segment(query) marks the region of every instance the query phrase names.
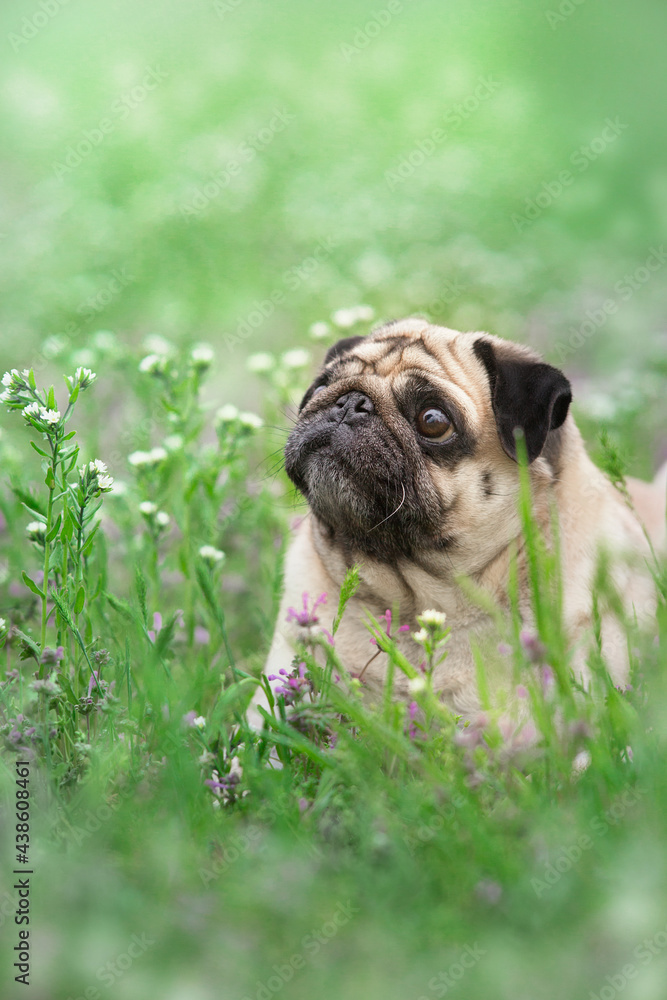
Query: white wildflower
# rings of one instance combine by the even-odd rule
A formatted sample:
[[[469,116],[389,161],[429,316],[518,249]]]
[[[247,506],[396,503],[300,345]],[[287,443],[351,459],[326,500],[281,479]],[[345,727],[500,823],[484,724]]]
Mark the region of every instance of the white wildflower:
[[[158,511],[155,516],[155,522],[157,526],[161,528],[165,528],[169,525],[170,521],[170,517],[166,512],[162,511]]]
[[[418,618],[419,623],[425,628],[430,629],[435,629],[444,626],[446,619],[445,613],[430,609],[431,610],[425,610]]]
[[[421,628],[420,630],[413,634],[413,639],[418,643],[422,644],[428,640],[430,633],[425,628]]]
[[[155,503],[148,501],[144,501],[139,504],[139,510],[144,516],[151,517],[157,513],[157,506]]]
[[[44,537],[46,533],[46,524],[40,521],[30,521],[26,527],[26,532],[31,541],[41,541]]]
[[[211,545],[204,545],[199,548],[199,554],[202,559],[210,565],[214,566],[222,562],[225,558],[225,553]]]
[[[67,338],[54,335],[46,339],[43,344],[41,349],[42,353],[46,359],[52,359],[63,353],[68,346],[69,342]]]
[[[574,776],[578,776],[588,769],[592,760],[591,753],[587,750],[580,750],[575,756],[572,763],[572,772]]]
[[[181,435],[175,434],[167,436],[164,440],[163,445],[169,452],[182,450],[184,443],[184,441]]]
[[[95,333],[92,338],[92,341],[95,347],[100,351],[104,353],[113,353],[117,347],[117,340],[116,336],[112,331],[100,330]]]
[[[80,384],[81,388],[84,389],[88,388],[97,378],[97,374],[87,367],[80,366],[76,370],[74,378],[76,383]]]
[[[202,370],[207,369],[212,363],[215,356],[212,347],[207,344],[203,343],[194,346],[190,354],[191,360],[195,368]]]
[[[154,353],[155,354],[149,354],[140,361],[138,368],[141,373],[150,374],[160,373],[164,371],[165,363],[164,357]]]
[[[26,419],[35,418],[39,418],[42,407],[39,403],[35,401],[27,405],[23,410],[23,415]]]
[[[197,716],[193,721],[193,726],[200,729],[204,729],[206,725],[206,719],[202,716]]]
[[[372,306],[364,304],[337,310],[332,314],[332,320],[334,324],[340,328],[347,329],[359,322],[366,322],[372,320],[376,314]]]
[[[13,370],[5,372],[2,378],[2,385],[8,388],[13,387],[15,377],[18,378],[18,372],[15,368]]]
[[[309,329],[309,336],[315,340],[319,340],[326,339],[331,334],[331,327],[327,322],[319,321],[312,324]]]
[[[259,352],[249,356],[246,362],[246,366],[249,371],[257,374],[268,373],[275,367],[275,358],[270,352]]]
[[[281,360],[283,367],[296,370],[304,368],[308,366],[311,360],[309,351],[302,349],[293,349],[283,353]]]
[[[149,353],[164,356],[173,352],[173,345],[165,338],[156,334],[152,334],[144,339],[143,346]]]
[[[90,472],[100,475],[105,475],[108,471],[106,464],[102,461],[98,459],[89,462],[89,468]]]
[[[418,676],[413,678],[408,681],[408,688],[411,694],[416,694],[421,692],[426,689],[426,681],[424,677]]]
[[[360,305],[356,307],[357,320],[364,322],[369,322],[373,320],[375,316],[375,311],[373,307],[367,304],[360,304]]]
[[[114,480],[112,476],[108,475],[98,475],[97,480],[97,485],[101,491],[111,491],[114,485]]]
[[[51,426],[55,426],[60,422],[61,416],[60,412],[58,410],[43,408],[40,411],[40,419],[45,423]]]
[[[239,411],[237,407],[232,404],[228,404],[217,410],[215,417],[216,422],[224,424],[235,422],[239,417]]]
[[[137,468],[153,466],[158,464],[167,458],[168,454],[165,448],[158,446],[147,452],[141,450],[131,453],[128,457],[128,463]]]
[[[78,351],[72,355],[72,359],[75,365],[88,368],[96,362],[96,355],[92,350],[86,349]]]
[[[259,430],[263,427],[264,423],[261,417],[251,412],[241,412],[238,418],[242,426],[251,430]]]
[[[0,618],[0,635],[3,635],[7,630],[7,624],[5,619],[1,617]]]

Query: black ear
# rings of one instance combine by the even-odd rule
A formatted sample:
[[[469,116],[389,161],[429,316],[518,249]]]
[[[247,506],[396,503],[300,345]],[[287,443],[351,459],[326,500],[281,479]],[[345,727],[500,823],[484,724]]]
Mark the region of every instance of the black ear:
[[[491,342],[479,338],[473,345],[474,352],[485,367],[489,379],[493,409],[500,439],[505,452],[513,459],[517,458],[514,431],[517,427],[523,430],[529,463],[535,460],[542,451],[549,432],[561,426],[566,419],[572,396],[570,383],[561,371],[545,363],[530,360],[508,351],[498,351]]]
[[[351,336],[353,337],[344,338],[340,340],[329,349],[323,362],[324,366],[354,347],[366,338],[362,336]]]

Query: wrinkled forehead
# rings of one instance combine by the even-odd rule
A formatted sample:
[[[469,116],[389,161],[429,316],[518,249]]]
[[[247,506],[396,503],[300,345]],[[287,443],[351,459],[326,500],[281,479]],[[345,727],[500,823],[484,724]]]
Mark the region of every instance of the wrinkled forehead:
[[[384,395],[391,394],[396,398],[409,394],[412,389],[423,391],[427,382],[446,400],[450,398],[472,424],[479,422],[488,394],[488,383],[473,349],[474,336],[411,320],[408,326],[401,325],[386,327],[365,338],[326,367],[338,378],[358,377],[361,389],[365,385]]]

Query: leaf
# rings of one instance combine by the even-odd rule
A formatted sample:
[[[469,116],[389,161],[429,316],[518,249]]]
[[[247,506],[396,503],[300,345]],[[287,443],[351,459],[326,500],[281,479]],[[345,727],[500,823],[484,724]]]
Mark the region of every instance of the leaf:
[[[347,604],[354,595],[358,589],[360,584],[359,573],[359,567],[355,564],[346,573],[341,587],[338,607],[332,629],[332,635],[336,633],[340,624]]]
[[[34,594],[39,597],[43,600],[45,596],[43,592],[31,578],[25,572],[22,572],[22,577],[26,585],[32,592]]]
[[[145,578],[138,563],[135,567],[135,585],[144,627],[147,627],[147,586]]]
[[[33,391],[36,391],[37,388],[36,383],[34,372],[32,368],[29,368],[28,379],[29,384]]]
[[[221,724],[233,717],[236,711],[245,712],[258,685],[258,679],[251,677],[235,682],[225,689],[217,700],[211,718],[212,725]]]
[[[24,490],[19,486],[11,485],[12,494],[30,511],[38,515],[42,520],[46,521],[46,511],[41,505],[39,499],[32,496],[32,494]]]
[[[171,617],[169,621],[159,632],[156,638],[155,649],[161,658],[167,650],[172,640],[177,622],[180,616],[178,612]]]
[[[91,675],[97,686],[100,695],[102,695],[102,691],[92,666],[85,643],[78,629],[72,619],[68,609],[58,593],[52,589],[50,595],[58,611],[65,622],[79,645],[90,669]]]
[[[47,408],[55,410],[57,407],[54,386],[52,385],[48,391]]]
[[[74,613],[78,615],[82,612],[85,604],[85,589],[83,585],[79,588],[74,605]]]
[[[78,704],[78,700],[65,673],[61,672],[59,675],[58,680],[59,685],[66,695],[67,699],[70,703],[75,705]]]
[[[49,467],[46,474],[44,481],[49,490],[55,490],[56,483],[53,471],[51,467]]]
[[[129,605],[124,601],[107,592],[105,596],[108,602],[114,610],[127,620],[133,624],[137,625],[137,617]]]
[[[97,523],[92,530],[88,536],[83,546],[81,551],[82,557],[87,557],[91,551],[94,539],[97,532],[101,524]]]
[[[61,514],[59,513],[53,526],[49,532],[46,536],[46,542],[51,543],[56,537],[60,529],[62,518]]]
[[[30,636],[15,627],[15,633],[21,641],[23,646],[23,651],[21,655],[21,659],[26,659],[32,656],[39,664],[41,657],[41,652],[38,646]]]
[[[41,456],[49,460],[51,456],[50,456],[44,451],[37,446],[34,441],[30,440],[29,443],[32,448]]]
[[[63,520],[61,539],[68,542],[71,540],[73,533],[74,525],[71,513],[69,508],[66,508]]]
[[[197,564],[195,568],[197,581],[207,604],[221,633],[229,663],[236,678],[237,674],[235,660],[228,639],[224,612],[216,597],[215,593],[212,586],[210,577],[201,564]]]

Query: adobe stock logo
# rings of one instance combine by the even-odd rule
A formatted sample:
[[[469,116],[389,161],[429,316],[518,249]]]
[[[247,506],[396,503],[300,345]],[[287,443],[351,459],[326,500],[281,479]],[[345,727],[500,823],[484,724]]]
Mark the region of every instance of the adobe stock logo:
[[[638,978],[641,967],[647,965],[667,947],[667,928],[657,932],[652,938],[646,938],[634,948],[632,955],[636,959],[638,964],[631,962],[626,964],[614,974],[605,976],[605,984],[598,993],[590,992],[588,1000],[614,1000],[630,981]]]
[[[7,37],[14,52],[16,52],[38,35],[42,29],[49,24],[60,11],[62,7],[67,5],[71,0],[40,0],[39,9],[35,10],[31,15],[23,17],[19,32],[10,32]]]

